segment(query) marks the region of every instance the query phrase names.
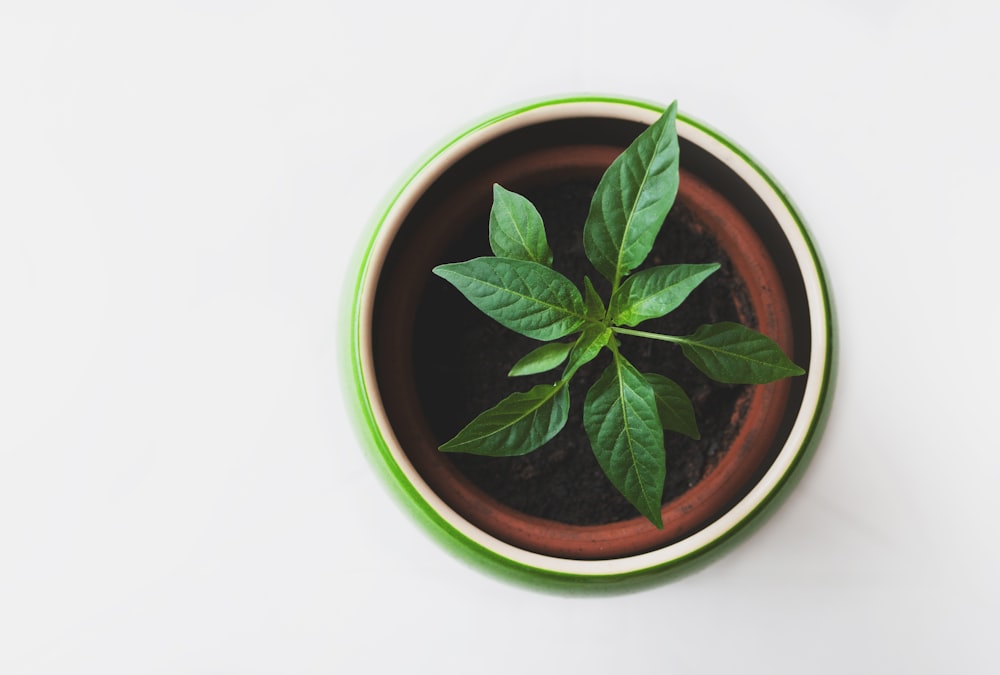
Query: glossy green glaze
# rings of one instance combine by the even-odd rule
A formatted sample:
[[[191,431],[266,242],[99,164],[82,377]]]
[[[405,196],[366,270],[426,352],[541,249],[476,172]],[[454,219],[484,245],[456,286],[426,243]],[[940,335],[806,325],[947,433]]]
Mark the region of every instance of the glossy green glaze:
[[[811,359],[810,378],[821,370],[813,387],[818,387],[808,421],[794,454],[767,492],[726,529],[682,554],[659,561],[648,561],[646,555],[627,569],[615,564],[563,564],[558,560],[532,554],[522,556],[512,553],[509,546],[487,536],[470,536],[469,524],[425,494],[393,452],[391,433],[380,426],[375,384],[366,377],[364,331],[367,291],[380,264],[379,254],[385,247],[387,220],[407,192],[438,159],[469,138],[497,124],[525,114],[567,104],[604,104],[660,113],[664,108],[652,103],[605,96],[582,96],[553,99],[524,105],[487,118],[447,141],[417,164],[377,212],[350,272],[342,305],[347,311],[343,380],[356,429],[371,458],[399,499],[433,536],[460,557],[482,569],[517,582],[554,592],[621,592],[639,588],[698,569],[742,539],[765,520],[761,517],[776,506],[812,456],[825,423],[832,398],[835,364],[834,320],[830,292],[816,247],[794,205],[774,179],[744,151],[710,127],[680,114],[679,120],[709,136],[732,153],[744,166],[759,177],[778,200],[796,229],[814,269],[802,272],[807,284],[813,288],[810,310],[813,325],[822,324],[820,336],[813,327],[813,336],[822,342],[822,353]]]

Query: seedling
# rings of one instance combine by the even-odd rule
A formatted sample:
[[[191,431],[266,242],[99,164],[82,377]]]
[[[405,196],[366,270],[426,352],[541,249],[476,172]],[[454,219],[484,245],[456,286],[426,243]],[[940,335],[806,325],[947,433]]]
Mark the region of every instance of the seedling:
[[[631,273],[645,261],[677,194],[679,157],[675,102],[611,164],[598,184],[582,231],[587,258],[612,287],[607,305],[586,277],[583,292],[551,266],[553,260],[541,216],[529,200],[495,184],[488,236],[493,255],[436,267],[433,272],[454,285],[476,307],[507,328],[545,343],[515,363],[509,374],[514,377],[563,369],[557,381],[512,394],[475,418],[452,439],[440,446],[441,451],[496,456],[515,456],[530,453],[552,439],[566,424],[569,408],[569,382],[583,365],[608,348],[612,361],[587,393],[584,403],[584,426],[597,460],[612,484],[652,523],[662,529],[661,502],[665,478],[664,429],[700,439],[692,402],[677,383],[660,374],[639,372],[620,351],[619,334],[679,344],[682,354],[709,378],[726,383],[760,384],[805,373],[769,338],[736,322],[705,324],[688,336],[674,336],[634,329],[643,321],[663,316],[677,308],[693,290],[720,267],[717,263],[662,265]]]

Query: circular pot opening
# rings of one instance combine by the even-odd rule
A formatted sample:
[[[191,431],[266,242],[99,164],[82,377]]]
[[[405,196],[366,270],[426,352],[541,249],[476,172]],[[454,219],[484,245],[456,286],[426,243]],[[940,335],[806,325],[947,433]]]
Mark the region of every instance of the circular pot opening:
[[[586,273],[606,299],[607,291],[583,254],[582,228],[593,190],[606,167],[658,114],[640,105],[578,102],[537,107],[472,130],[447,147],[417,173],[388,210],[367,263],[368,314],[362,317],[361,341],[370,340],[370,362],[362,364],[390,459],[441,518],[484,547],[529,566],[560,568],[546,561],[602,561],[632,559],[641,567],[685,557],[746,520],[782,482],[801,454],[817,419],[829,365],[828,329],[815,323],[828,315],[825,292],[808,239],[780,193],[747,160],[693,122],[678,120],[682,170],[679,194],[646,265],[719,262],[723,266],[676,311],[642,327],[683,336],[704,323],[735,320],[772,337],[808,375],[765,385],[721,385],[698,373],[672,345],[623,339],[622,352],[643,372],[659,372],[679,382],[693,399],[702,439],[697,442],[669,432],[666,438],[668,470],[660,531],[643,518],[612,487],[596,464],[583,430],[581,409],[585,391],[604,365],[599,359],[578,373],[570,391],[572,405],[568,426],[542,449],[518,458],[486,458],[442,453],[436,449],[476,415],[506,396],[550,377],[510,378],[505,375],[514,361],[539,343],[504,329],[476,309],[430,270],[437,265],[489,254],[488,219],[494,182],[529,197],[541,211],[555,259],[554,266],[581,286]]]

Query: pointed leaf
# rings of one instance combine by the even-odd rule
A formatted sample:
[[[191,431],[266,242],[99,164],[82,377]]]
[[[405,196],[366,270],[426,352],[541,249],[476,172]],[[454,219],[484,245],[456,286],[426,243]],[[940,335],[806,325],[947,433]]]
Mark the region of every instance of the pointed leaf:
[[[588,322],[574,346],[563,376],[566,381],[570,380],[579,368],[595,358],[603,347],[607,344],[612,335],[611,329],[603,324]]]
[[[584,424],[598,462],[615,487],[645,516],[657,527],[662,528],[661,501],[665,477],[665,457],[662,427],[657,412],[653,388],[641,374],[616,352],[615,358],[587,394],[584,407]]]
[[[514,393],[492,408],[479,415],[453,438],[439,447],[442,451],[494,456],[513,456],[526,454],[538,448],[557,434],[566,423],[569,407],[569,393],[564,381],[554,385],[537,385],[527,392]]]
[[[585,276],[584,281],[585,288],[584,297],[587,314],[587,318],[594,321],[602,321],[605,319],[606,309],[602,300],[589,278]]]
[[[598,270],[617,288],[622,277],[641,264],[648,254],[677,193],[679,178],[679,147],[675,128],[676,106],[675,101],[654,124],[640,134],[630,146],[610,166],[602,178],[594,195],[584,229],[584,245],[587,256]]]
[[[675,340],[681,344],[684,355],[701,371],[717,381],[729,383],[761,384],[792,376],[804,374],[804,370],[791,361],[774,341],[758,332],[736,323],[724,322],[700,326],[693,335]]]
[[[579,290],[565,277],[551,269],[535,262],[507,258],[483,257],[465,262],[441,265],[433,269],[434,273],[450,282],[483,312],[506,327],[529,337],[541,340],[554,340],[574,332],[585,320],[586,311]]]
[[[555,368],[564,362],[573,348],[573,344],[565,343],[549,343],[536,348],[518,361],[509,371],[508,376],[525,376],[545,372]]]
[[[717,263],[709,264],[667,265],[643,270],[626,279],[612,298],[610,315],[612,324],[634,326],[645,320],[663,316],[677,308],[698,285],[720,267]]]
[[[489,228],[489,237],[491,248],[495,256],[526,260],[548,266],[552,264],[553,256],[548,244],[542,219],[534,205],[526,198],[495,183],[492,190],[494,199],[490,215]]]
[[[653,373],[642,374],[652,387],[654,392],[658,415],[663,429],[682,433],[696,440],[701,438],[697,425],[694,409],[691,400],[677,383],[661,375]]]

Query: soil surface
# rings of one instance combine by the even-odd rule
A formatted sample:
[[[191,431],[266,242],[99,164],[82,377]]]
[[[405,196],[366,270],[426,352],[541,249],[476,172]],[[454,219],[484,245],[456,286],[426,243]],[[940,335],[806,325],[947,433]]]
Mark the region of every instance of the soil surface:
[[[431,428],[442,444],[478,415],[514,391],[526,391],[534,384],[553,381],[559,371],[514,379],[505,374],[516,361],[541,343],[507,330],[480,312],[444,280],[433,276],[417,312],[414,343],[417,386]],[[607,350],[580,370],[570,384],[571,409],[566,427],[548,444],[526,456],[502,458],[449,454],[448,459],[478,487],[502,503],[527,514],[576,525],[606,524],[635,517],[638,512],[608,481],[594,457],[583,426],[583,402],[587,391],[610,361]],[[702,439],[697,441],[669,431],[665,435],[667,475],[663,503],[676,498],[698,482],[717,461],[739,429],[748,386],[715,383],[691,366],[676,345],[622,335],[621,353],[641,372],[658,372],[678,382],[692,399]],[[680,200],[667,216],[655,246],[643,267],[676,263],[721,263],[721,267],[668,316],[640,324],[642,330],[678,335],[691,334],[700,324],[736,320],[756,329],[756,317],[749,315],[746,288],[732,272],[728,257]],[[596,183],[569,182],[525,192],[541,213],[555,258],[553,267],[583,288],[584,275],[588,276],[607,303],[610,286],[591,265],[583,252],[582,229]],[[488,254],[488,212],[469,225],[469,236],[451,247],[440,262],[456,262]]]

